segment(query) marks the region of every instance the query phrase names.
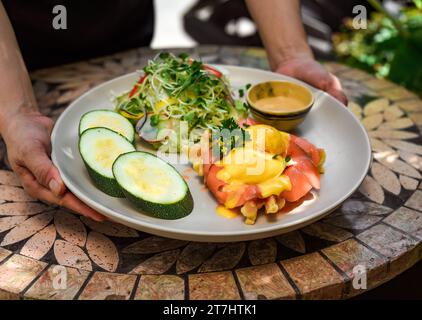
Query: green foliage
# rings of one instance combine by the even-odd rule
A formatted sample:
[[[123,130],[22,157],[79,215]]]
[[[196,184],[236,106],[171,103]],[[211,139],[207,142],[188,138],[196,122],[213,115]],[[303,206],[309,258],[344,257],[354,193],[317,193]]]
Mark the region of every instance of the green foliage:
[[[388,79],[416,92],[417,94],[422,95],[422,0],[413,0],[414,6],[403,8],[400,14],[397,18],[393,17],[383,10],[373,13],[368,21],[367,29],[361,29],[357,30],[353,28],[351,19],[347,20],[341,32],[335,35],[333,39],[336,52],[338,56],[342,61],[351,66],[363,69],[380,77]],[[370,0],[371,4],[378,8],[377,1]]]

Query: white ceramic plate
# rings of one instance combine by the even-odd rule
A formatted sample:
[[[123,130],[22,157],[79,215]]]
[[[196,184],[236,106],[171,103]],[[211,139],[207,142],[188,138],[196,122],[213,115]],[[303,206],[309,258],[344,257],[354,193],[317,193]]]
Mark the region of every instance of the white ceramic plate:
[[[357,118],[346,108],[327,94],[312,88],[316,98],[314,106],[296,133],[306,138],[317,146],[325,149],[327,154],[325,169],[326,173],[321,177],[321,191],[314,193],[314,199],[306,202],[291,212],[283,215],[259,216],[255,225],[244,225],[242,216],[229,220],[218,215],[215,211],[217,203],[211,194],[203,189],[202,179],[196,176],[192,171],[188,172],[189,165],[174,165],[184,176],[188,175],[188,184],[194,199],[194,211],[188,216],[178,220],[164,220],[155,218],[135,210],[127,200],[113,198],[99,191],[91,181],[78,152],[78,125],[81,115],[90,110],[108,108],[112,109],[111,92],[119,93],[130,89],[138,78],[138,74],[134,73],[107,82],[89,91],[72,103],[63,113],[57,121],[52,134],[52,160],[58,168],[66,185],[77,197],[90,206],[113,220],[148,233],[185,240],[219,242],[247,240],[267,237],[287,232],[304,226],[319,219],[336,208],[356,190],[364,178],[369,168],[371,160],[371,151],[368,136]],[[227,73],[233,87],[243,86],[247,83],[255,83],[268,80],[294,80],[278,74],[250,68],[227,66],[221,66]],[[139,149],[149,148],[140,144]]]

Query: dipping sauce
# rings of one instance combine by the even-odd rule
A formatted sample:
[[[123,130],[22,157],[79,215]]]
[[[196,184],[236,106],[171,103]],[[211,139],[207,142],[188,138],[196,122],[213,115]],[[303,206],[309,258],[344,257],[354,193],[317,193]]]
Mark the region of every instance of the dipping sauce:
[[[292,115],[305,112],[313,105],[313,94],[309,89],[302,85],[287,81],[268,81],[266,82],[258,83],[250,88],[247,95],[247,99],[250,106],[263,114],[278,116],[285,115]]]
[[[255,107],[261,111],[270,113],[279,112],[295,112],[303,110],[306,105],[303,100],[298,99],[294,97],[278,96],[274,97],[270,97],[261,99],[255,102]]]

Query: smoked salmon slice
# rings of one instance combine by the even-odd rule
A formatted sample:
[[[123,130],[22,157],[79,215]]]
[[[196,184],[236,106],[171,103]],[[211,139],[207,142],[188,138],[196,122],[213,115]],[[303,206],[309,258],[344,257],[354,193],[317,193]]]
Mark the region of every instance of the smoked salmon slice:
[[[206,185],[213,194],[217,199],[219,203],[224,204],[233,199],[234,203],[231,207],[238,207],[244,205],[248,201],[259,198],[260,194],[258,187],[255,185],[245,185],[239,186],[238,190],[231,191],[227,191],[223,188],[228,184],[223,181],[218,179],[217,174],[223,168],[216,165],[211,165],[205,178]]]
[[[219,203],[223,204],[227,202],[228,197],[228,193],[223,191],[223,188],[226,184],[226,182],[222,181],[217,178],[217,174],[222,168],[215,165],[211,165],[208,170],[207,175],[204,176],[206,184],[209,189],[212,193],[217,199]]]
[[[284,172],[290,179],[292,187],[290,191],[284,191],[281,195],[281,197],[286,199],[286,201],[290,202],[294,202],[298,200],[307,194],[312,188],[312,186],[305,174],[301,171],[295,166],[289,166]]]
[[[295,157],[294,160],[295,164],[292,166],[294,167],[300,171],[305,175],[312,187],[318,190],[320,189],[320,174],[317,168],[308,157],[303,156],[301,157]]]
[[[302,157],[304,156],[309,157],[307,153],[295,143],[291,137],[293,136],[291,134],[290,136],[290,140],[288,146],[287,155],[294,159],[298,157]]]
[[[316,148],[313,144],[306,140],[306,139],[298,137],[294,135],[290,135],[290,142],[293,143],[292,147],[294,150],[291,151],[297,152],[298,150],[294,148],[297,147],[296,146],[303,150],[310,158],[315,166],[317,166],[320,164],[321,156],[320,149]]]

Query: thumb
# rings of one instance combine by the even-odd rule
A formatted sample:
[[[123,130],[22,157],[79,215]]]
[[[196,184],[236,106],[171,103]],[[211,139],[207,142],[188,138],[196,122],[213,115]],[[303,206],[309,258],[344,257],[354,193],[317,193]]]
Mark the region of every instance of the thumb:
[[[348,99],[344,92],[342,90],[338,90],[334,88],[330,88],[332,89],[327,90],[327,94],[328,93],[332,96],[338,100],[346,106],[348,105]]]
[[[332,74],[328,73],[328,77],[324,90],[329,94],[347,106],[348,103],[348,99],[344,92],[340,81],[337,77]]]
[[[51,160],[48,156],[44,147],[38,147],[33,149],[31,153],[28,158],[24,160],[25,166],[34,176],[38,182],[38,183],[47,188],[55,195],[58,196],[62,195],[66,189],[64,184],[57,169],[54,165]]]

